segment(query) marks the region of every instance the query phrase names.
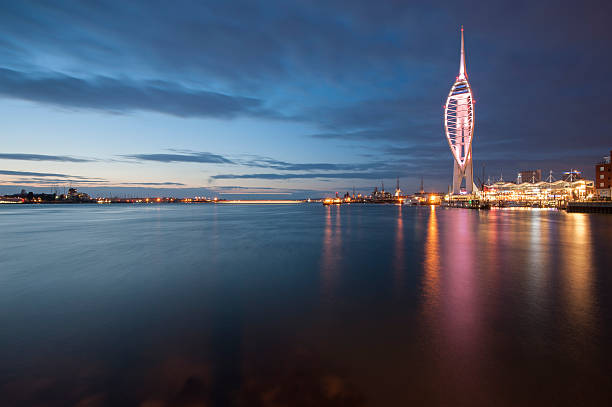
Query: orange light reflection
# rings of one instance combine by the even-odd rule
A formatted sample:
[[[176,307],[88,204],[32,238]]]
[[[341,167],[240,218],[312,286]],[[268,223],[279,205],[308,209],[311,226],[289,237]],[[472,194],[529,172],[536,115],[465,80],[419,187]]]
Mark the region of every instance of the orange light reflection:
[[[432,205],[431,207],[426,237],[424,257],[424,280],[425,312],[432,312],[437,308],[439,297],[439,281],[440,261],[438,229],[436,207]]]
[[[398,209],[396,225],[395,247],[394,256],[394,278],[396,291],[400,291],[403,281],[404,257],[404,234],[402,212],[402,206],[398,204]]]
[[[336,280],[340,263],[341,237],[340,206],[329,206],[325,207],[326,214],[321,263],[322,290],[325,297],[329,299],[332,293],[334,282]],[[336,211],[335,220],[332,224],[332,211]]]

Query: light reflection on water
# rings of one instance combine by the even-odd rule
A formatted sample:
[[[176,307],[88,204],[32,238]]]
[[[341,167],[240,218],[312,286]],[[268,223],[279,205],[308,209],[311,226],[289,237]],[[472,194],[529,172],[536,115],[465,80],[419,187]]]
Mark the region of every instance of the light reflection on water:
[[[322,251],[321,255],[322,259],[321,263],[322,287],[323,296],[326,300],[330,300],[333,296],[333,291],[334,285],[341,271],[342,251],[341,206],[325,206],[325,225]]]
[[[397,210],[395,238],[394,259],[394,263],[393,267],[394,271],[394,285],[396,294],[402,289],[403,281],[403,274],[405,267],[404,234],[404,228],[402,212],[402,205],[397,205]]]
[[[549,242],[549,238],[550,228],[542,224],[547,221],[540,216],[536,215],[531,217],[531,224],[528,243],[530,249],[527,253],[527,263],[525,267],[528,281],[527,284],[528,304],[532,307],[532,312],[537,313],[545,310],[546,304],[541,304],[541,301],[547,299],[544,291],[546,282],[550,276],[548,275],[551,265]]]
[[[608,273],[612,258],[611,217],[550,211],[476,211],[435,207],[361,206],[323,207],[319,205],[268,206],[165,205],[153,206],[80,206],[0,207],[0,324],[0,391],[5,405],[111,405],[116,406],[245,405],[557,405],[596,404],[609,395],[612,280]]]
[[[595,296],[594,297],[593,276],[594,272],[592,255],[593,248],[591,230],[591,218],[586,214],[577,214],[561,226],[562,252],[563,263],[561,273],[563,277],[563,290],[567,299],[565,303],[569,322],[572,326],[572,334],[586,337],[597,335],[596,324],[597,313],[593,311]]]
[[[440,268],[440,254],[437,219],[436,207],[432,205],[429,217],[425,244],[424,248],[425,252],[424,267],[424,283],[423,294],[425,298],[424,307],[424,312],[430,314],[436,311],[439,304],[440,276],[439,278]]]

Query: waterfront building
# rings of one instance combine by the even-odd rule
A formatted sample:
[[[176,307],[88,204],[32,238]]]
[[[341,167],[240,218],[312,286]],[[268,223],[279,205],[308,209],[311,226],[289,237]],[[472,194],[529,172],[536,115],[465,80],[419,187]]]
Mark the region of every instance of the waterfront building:
[[[451,150],[454,164],[452,194],[461,194],[461,185],[465,179],[465,193],[470,194],[478,190],[473,181],[473,168],[472,143],[474,132],[474,102],[471,88],[468,79],[466,67],[463,29],[462,25],[461,30],[461,45],[459,74],[451,88],[444,109],[444,122],[445,134]]]
[[[88,202],[92,201],[91,197],[87,194],[82,192],[77,192],[79,191],[75,188],[69,188],[68,194],[64,196],[64,199],[69,201],[78,202]]]
[[[517,183],[528,182],[534,183],[542,181],[542,174],[541,169],[536,169],[538,170],[531,170],[523,171],[519,172],[518,176]]]
[[[598,198],[607,199],[612,199],[612,149],[610,152],[610,156],[605,157],[601,162],[596,165],[596,177],[595,181],[596,185],[596,193]]]
[[[582,179],[582,172],[578,170],[574,169],[569,170],[563,173],[565,180],[572,182],[577,180]]]
[[[483,200],[488,202],[511,203],[522,205],[557,206],[572,201],[581,201],[592,199],[595,193],[594,184],[592,180],[579,179],[574,181],[566,180],[559,180],[550,182],[542,181],[534,183],[530,182],[515,183],[499,181],[493,184],[485,185],[480,195]]]

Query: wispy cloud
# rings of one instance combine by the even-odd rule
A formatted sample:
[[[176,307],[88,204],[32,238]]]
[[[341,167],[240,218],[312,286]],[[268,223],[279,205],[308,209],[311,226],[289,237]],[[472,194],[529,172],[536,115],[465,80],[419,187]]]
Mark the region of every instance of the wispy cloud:
[[[240,160],[236,159],[235,162],[241,165],[249,167],[274,169],[281,171],[331,171],[354,170],[362,170],[366,169],[372,165],[371,163],[299,163],[292,163],[267,157],[255,156],[250,157],[252,158]]]
[[[283,174],[273,173],[245,174],[221,174],[212,176],[211,179],[251,179],[274,180],[301,179],[372,179],[393,178],[397,176],[397,172],[389,171],[379,172],[355,172],[333,173],[281,173]]]
[[[283,188],[281,189],[273,187],[257,187],[237,186],[212,186],[214,187],[209,187],[215,190],[257,190],[257,191],[261,190],[288,191],[288,189]]]
[[[42,177],[50,177],[73,178],[80,178],[85,179],[88,177],[74,176],[65,174],[53,173],[46,173],[36,172],[22,171],[0,170],[0,174],[3,175],[25,176]]]
[[[15,185],[38,185],[73,184],[79,184],[84,185],[95,184],[99,185],[108,183],[108,181],[102,178],[90,177],[57,173],[36,172],[26,171],[0,170],[0,175],[10,176],[12,178],[1,180],[5,183]]]
[[[353,163],[295,163],[257,155],[246,155],[234,157],[228,157],[208,152],[198,152],[173,150],[173,153],[141,154],[124,155],[126,158],[167,163],[182,162],[228,164],[238,167],[267,169],[274,172],[256,173],[224,173],[211,176],[209,180],[238,179],[284,180],[293,179],[321,179],[325,180],[340,179],[369,179],[394,178],[399,175],[404,175],[418,171],[420,175],[424,170],[433,173],[437,171],[431,168],[431,160],[422,160],[418,162],[410,160],[377,160],[361,161]]]
[[[161,162],[164,163],[180,162],[203,163],[228,164],[233,164],[233,161],[220,155],[207,152],[190,152],[188,153],[178,154],[174,153],[168,154],[164,153],[152,154],[141,154],[123,155],[123,157],[137,160]]]
[[[83,185],[96,184],[94,185],[106,184],[109,182],[104,180],[86,179],[81,179],[63,178],[59,179],[47,178],[18,178],[20,179],[8,180],[3,180],[2,182],[11,184],[16,185],[47,185],[70,184]]]
[[[139,110],[157,112],[182,117],[199,117],[232,118],[238,116],[279,117],[281,116],[265,108],[261,100],[254,98],[234,96],[198,89],[190,89],[168,81],[138,81],[101,76],[89,78],[76,77],[58,73],[32,73],[0,68],[0,95],[7,97],[48,104],[74,109],[95,109],[118,113],[123,113]]]
[[[15,153],[0,153],[0,159],[16,160],[33,161],[47,161],[70,162],[90,162],[95,160],[91,159],[79,158],[70,156],[54,155],[35,154]]]
[[[247,158],[240,157],[232,158],[221,155],[208,152],[191,152],[193,151],[180,152],[176,151],[171,153],[137,154],[123,155],[122,157],[135,160],[150,161],[165,163],[185,162],[194,163],[229,164],[248,167],[272,169],[280,171],[336,171],[359,170],[365,170],[372,167],[373,163],[293,163],[262,156],[248,155]]]
[[[153,186],[184,186],[185,184],[177,182],[124,182],[117,185],[134,185]]]

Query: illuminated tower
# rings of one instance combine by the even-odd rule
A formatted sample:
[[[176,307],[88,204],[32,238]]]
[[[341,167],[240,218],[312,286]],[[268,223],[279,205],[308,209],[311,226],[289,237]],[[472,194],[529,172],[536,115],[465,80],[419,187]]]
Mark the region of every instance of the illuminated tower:
[[[477,190],[473,180],[472,145],[474,130],[474,101],[466,70],[463,31],[463,25],[461,28],[461,52],[459,74],[449,93],[444,110],[444,119],[445,133],[454,159],[453,182],[453,194],[459,194],[461,189],[461,185],[464,178],[468,195]]]

